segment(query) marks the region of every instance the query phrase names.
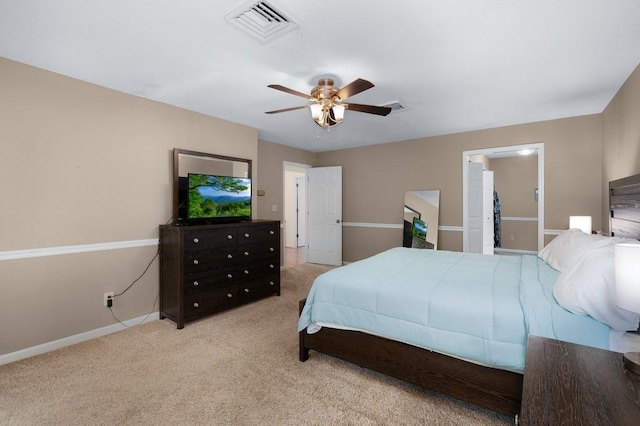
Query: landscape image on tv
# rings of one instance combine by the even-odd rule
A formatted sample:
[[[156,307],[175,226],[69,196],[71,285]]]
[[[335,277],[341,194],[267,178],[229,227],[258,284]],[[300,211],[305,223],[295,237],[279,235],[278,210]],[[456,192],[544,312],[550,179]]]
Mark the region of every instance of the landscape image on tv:
[[[188,219],[205,219],[225,217],[244,217],[249,218],[251,214],[251,180],[246,178],[188,173]]]
[[[426,240],[427,226],[427,224],[422,220],[418,218],[414,218],[413,221],[412,232],[412,236],[419,238],[419,239]]]

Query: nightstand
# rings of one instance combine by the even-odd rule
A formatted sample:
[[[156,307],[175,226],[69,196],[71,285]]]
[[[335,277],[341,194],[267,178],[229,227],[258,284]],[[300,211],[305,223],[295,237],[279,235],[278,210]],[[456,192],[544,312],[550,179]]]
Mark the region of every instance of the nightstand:
[[[524,376],[520,423],[524,425],[556,425],[561,424],[572,425],[640,425],[640,377],[624,369],[622,353],[613,352],[531,335],[528,339]]]

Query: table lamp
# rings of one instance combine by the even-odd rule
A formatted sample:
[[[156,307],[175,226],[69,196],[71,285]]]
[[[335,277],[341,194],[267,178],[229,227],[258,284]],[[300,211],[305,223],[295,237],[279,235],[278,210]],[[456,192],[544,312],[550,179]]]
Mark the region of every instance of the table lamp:
[[[581,230],[587,234],[592,234],[592,220],[591,216],[570,216],[569,228],[572,229],[576,228]]]
[[[640,242],[638,243],[624,243],[616,244],[614,248],[615,281],[616,297],[616,302],[617,306],[631,312],[640,313]],[[627,369],[637,374],[640,374],[640,352],[628,352],[624,354],[624,364]]]

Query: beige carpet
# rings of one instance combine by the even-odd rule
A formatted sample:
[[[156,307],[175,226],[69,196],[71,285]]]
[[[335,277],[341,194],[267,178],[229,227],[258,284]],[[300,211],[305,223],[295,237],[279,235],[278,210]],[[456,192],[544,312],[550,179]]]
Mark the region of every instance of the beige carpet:
[[[510,419],[409,385],[312,351],[310,360],[304,363],[298,362],[297,313],[298,300],[305,297],[314,277],[329,267],[308,264],[285,269],[282,274],[282,296],[269,298],[189,324],[181,331],[169,320],[152,322],[90,341],[0,367],[0,425],[157,425],[161,424],[208,425],[471,425],[508,424]]]

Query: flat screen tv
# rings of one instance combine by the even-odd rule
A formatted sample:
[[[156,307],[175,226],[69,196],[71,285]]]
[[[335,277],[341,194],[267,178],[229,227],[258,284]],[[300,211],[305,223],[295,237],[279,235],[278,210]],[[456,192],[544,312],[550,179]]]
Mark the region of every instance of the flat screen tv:
[[[427,224],[422,220],[417,217],[413,217],[412,232],[412,236],[418,238],[422,240],[426,240],[427,228]]]
[[[208,223],[242,221],[251,219],[251,179],[228,176],[188,173],[188,181],[186,218],[191,223]]]

